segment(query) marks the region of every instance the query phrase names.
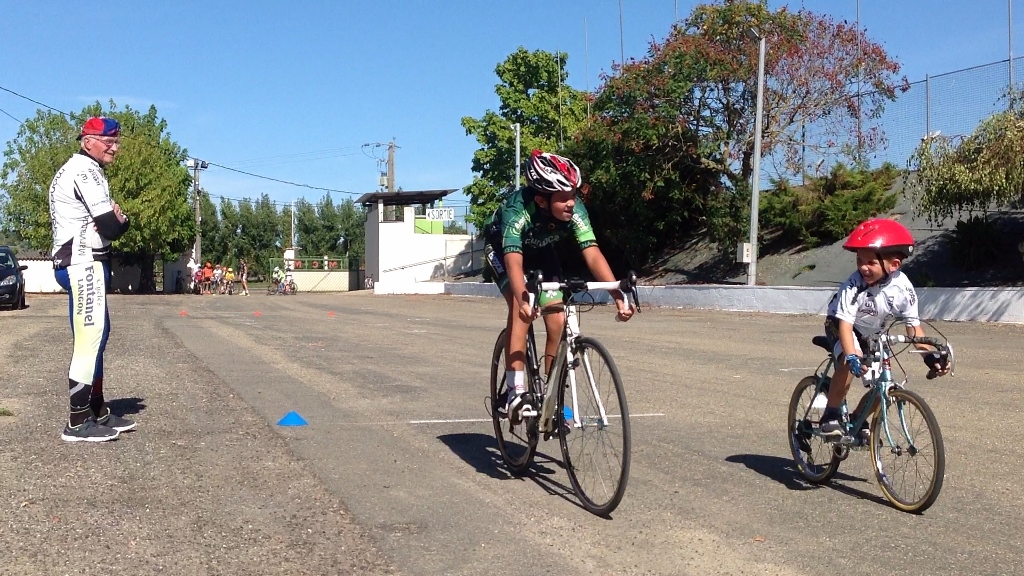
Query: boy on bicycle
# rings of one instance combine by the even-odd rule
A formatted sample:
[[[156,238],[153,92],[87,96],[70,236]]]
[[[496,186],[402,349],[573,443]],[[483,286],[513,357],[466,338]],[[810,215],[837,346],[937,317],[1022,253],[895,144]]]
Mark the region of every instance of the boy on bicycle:
[[[823,436],[842,437],[845,431],[842,421],[841,406],[848,392],[853,376],[863,376],[866,370],[863,359],[869,337],[880,334],[891,315],[908,321],[907,335],[918,337],[925,335],[920,323],[916,292],[911,282],[900,270],[902,261],[913,252],[914,238],[904,226],[894,220],[878,218],[868,220],[857,226],[842,247],[856,253],[857,269],[842,285],[830,301],[825,325],[826,335],[833,349],[836,367],[830,384],[826,408],[822,414],[820,431]],[[948,359],[933,353],[923,355],[926,365],[939,376],[949,372]],[[857,436],[865,443],[871,439],[866,420]],[[854,421],[865,408],[865,395],[849,418]],[[917,349],[929,352],[933,349],[923,344],[914,344]]]
[[[535,149],[524,164],[527,186],[512,193],[495,212],[484,229],[488,247],[486,260],[507,303],[506,378],[508,393],[504,412],[514,422],[537,414],[525,380],[526,341],[528,329],[537,315],[531,307],[525,280],[525,271],[541,269],[546,281],[563,281],[559,249],[555,246],[562,240],[574,240],[587,266],[597,281],[614,281],[615,277],[597,243],[586,209],[576,198],[583,180],[580,169],[569,159]],[[561,337],[565,319],[561,292],[542,292],[538,297],[546,329],[545,361],[544,370],[549,371]],[[633,315],[634,307],[627,304],[620,291],[612,291],[619,320],[626,321]]]

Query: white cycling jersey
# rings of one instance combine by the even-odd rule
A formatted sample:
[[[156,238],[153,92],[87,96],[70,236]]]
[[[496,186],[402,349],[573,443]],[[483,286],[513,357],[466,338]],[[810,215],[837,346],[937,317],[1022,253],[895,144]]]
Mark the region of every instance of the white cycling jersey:
[[[842,285],[829,303],[828,315],[853,324],[857,332],[864,336],[879,334],[891,316],[907,320],[910,325],[915,326],[920,324],[917,296],[913,285],[903,273],[898,271],[891,273],[887,281],[873,286],[868,286],[859,272],[854,272]]]
[[[107,179],[101,166],[92,157],[80,152],[75,154],[63,165],[54,178],[49,189],[49,203],[53,241],[52,254],[55,268],[64,268],[70,265],[110,259],[110,241],[99,234],[94,222],[95,217],[113,211]]]

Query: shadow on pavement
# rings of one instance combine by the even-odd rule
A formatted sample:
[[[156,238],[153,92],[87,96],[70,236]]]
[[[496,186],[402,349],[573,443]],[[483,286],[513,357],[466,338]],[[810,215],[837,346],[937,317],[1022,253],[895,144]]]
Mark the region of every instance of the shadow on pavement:
[[[740,454],[727,457],[726,462],[742,464],[751,470],[782,484],[791,490],[809,490],[823,488],[829,488],[848,495],[888,506],[889,502],[881,497],[861,490],[845,484],[841,484],[835,481],[865,483],[869,482],[863,478],[848,475],[839,470],[830,482],[818,485],[810,483],[803,479],[797,470],[792,460],[781,457],[752,454]]]
[[[549,494],[559,497],[582,509],[576,498],[572,488],[555,479],[555,475],[564,468],[562,462],[538,450],[526,474],[519,476],[510,473],[504,464],[494,436],[476,433],[440,434],[439,439],[464,461],[474,467],[477,472],[499,480],[503,480],[523,478],[531,480]]]
[[[146,405],[143,398],[129,397],[127,398],[120,398],[109,400],[107,404],[111,411],[120,416],[125,416],[139,413],[145,409]]]

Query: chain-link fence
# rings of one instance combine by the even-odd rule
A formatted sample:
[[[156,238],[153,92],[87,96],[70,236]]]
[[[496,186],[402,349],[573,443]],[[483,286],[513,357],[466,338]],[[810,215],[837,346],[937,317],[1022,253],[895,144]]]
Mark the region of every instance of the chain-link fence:
[[[1010,84],[1010,71],[1008,60],[997,62],[934,76],[912,83],[909,90],[899,95],[895,101],[888,104],[883,115],[873,123],[884,131],[888,146],[868,158],[870,166],[876,166],[889,162],[899,167],[905,167],[908,160],[926,135],[939,133],[948,137],[970,135],[985,118],[1008,108],[1009,103],[1006,97]],[[1013,77],[1016,82],[1024,71],[1024,58],[1015,58],[1013,62]]]
[[[1008,59],[996,62],[933,76],[910,84],[906,92],[897,92],[896,99],[885,104],[883,113],[877,119],[863,118],[861,122],[862,132],[879,129],[885,137],[879,149],[864,152],[863,158],[869,167],[877,167],[886,162],[905,169],[911,156],[927,135],[952,137],[970,135],[985,118],[1008,108],[1009,102],[1006,97],[1010,84],[1010,68]],[[803,158],[802,164],[809,175],[824,176],[841,157],[832,155],[825,158],[819,156]],[[800,180],[801,174],[786,173],[781,158],[766,157],[762,171],[762,183],[768,183],[774,175]],[[1018,79],[1024,78],[1024,57],[1013,59],[1013,82],[1019,87]],[[815,128],[808,126],[808,134]]]

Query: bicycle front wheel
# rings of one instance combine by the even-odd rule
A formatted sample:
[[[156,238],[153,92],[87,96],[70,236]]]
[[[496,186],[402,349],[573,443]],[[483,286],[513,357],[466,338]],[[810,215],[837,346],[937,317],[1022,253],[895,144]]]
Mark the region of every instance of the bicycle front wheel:
[[[793,458],[801,475],[808,481],[815,484],[826,483],[836,474],[842,458],[836,457],[833,444],[826,442],[822,436],[814,433],[815,428],[820,424],[820,418],[826,406],[826,389],[818,390],[818,376],[807,376],[799,382],[793,392],[789,408],[788,420],[789,442]]]
[[[920,395],[912,391],[900,388],[892,388],[885,404],[875,416],[871,434],[871,455],[875,465],[875,474],[884,495],[897,509],[913,513],[922,513],[936,501],[943,483],[945,462],[944,447],[938,424],[933,412]],[[882,409],[886,411],[883,418]]]
[[[506,379],[505,346],[507,330],[501,330],[494,346],[490,370],[490,412],[499,451],[503,460],[510,471],[517,475],[523,473],[529,466],[535,453],[538,441],[538,435],[536,431],[536,418],[525,419],[514,425],[510,419],[498,410],[504,410],[509,384]]]
[[[629,417],[624,387],[618,369],[605,347],[595,340],[581,336],[576,342],[574,366],[559,386],[556,418],[564,463],[574,490],[584,508],[594,514],[604,516],[610,514],[619,504],[625,492],[629,473],[631,454],[631,437]]]

